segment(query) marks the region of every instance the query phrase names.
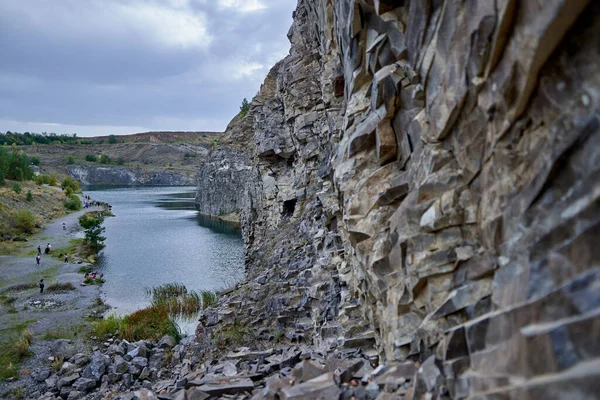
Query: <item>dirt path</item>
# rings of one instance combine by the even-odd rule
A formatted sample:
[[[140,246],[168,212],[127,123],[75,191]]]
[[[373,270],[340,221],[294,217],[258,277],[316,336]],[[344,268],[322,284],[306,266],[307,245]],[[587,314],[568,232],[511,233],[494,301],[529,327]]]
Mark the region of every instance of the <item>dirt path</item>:
[[[104,309],[98,301],[100,294],[100,287],[96,285],[82,286],[83,276],[79,271],[83,266],[89,265],[82,261],[70,259],[66,264],[62,258],[52,257],[70,247],[72,240],[83,237],[83,232],[79,229],[78,218],[89,211],[101,211],[101,207],[91,207],[57,219],[49,223],[43,231],[33,236],[22,249],[18,255],[8,256],[0,256],[0,345],[10,343],[14,340],[15,334],[25,328],[29,329],[35,336],[30,350],[33,354],[22,362],[21,368],[26,370],[47,361],[48,356],[51,355],[50,342],[44,346],[45,339],[68,338],[78,347],[84,347],[83,341],[77,335],[86,323],[86,317],[92,316]],[[47,242],[52,245],[52,255],[42,254],[41,266],[36,265],[37,246],[40,245],[43,254]],[[72,287],[57,291],[47,291],[53,283],[66,284],[70,283]],[[43,294],[39,292],[38,283],[41,278],[45,279],[46,289]],[[0,381],[0,395],[4,385]],[[66,231],[62,226],[63,221],[66,225]]]

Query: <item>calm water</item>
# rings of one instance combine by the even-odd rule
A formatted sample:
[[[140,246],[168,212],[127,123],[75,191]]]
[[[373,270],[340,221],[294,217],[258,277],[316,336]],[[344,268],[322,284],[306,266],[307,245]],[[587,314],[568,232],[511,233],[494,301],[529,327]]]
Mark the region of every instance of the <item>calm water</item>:
[[[238,282],[243,279],[243,243],[240,232],[228,224],[199,216],[194,206],[195,187],[129,187],[121,188],[86,187],[83,192],[93,198],[111,204],[115,218],[105,218],[106,247],[100,255],[98,270],[103,272],[106,282],[102,288],[107,303],[115,308],[117,314],[129,313],[145,306],[149,303],[143,288],[173,282],[184,283],[189,290],[218,290]]]

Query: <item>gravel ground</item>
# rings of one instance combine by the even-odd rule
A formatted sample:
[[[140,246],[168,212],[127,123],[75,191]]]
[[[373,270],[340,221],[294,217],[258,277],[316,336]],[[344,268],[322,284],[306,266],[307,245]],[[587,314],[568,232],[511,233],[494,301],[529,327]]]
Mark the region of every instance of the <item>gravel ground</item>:
[[[106,307],[95,303],[100,296],[100,286],[81,286],[84,276],[77,271],[86,264],[77,260],[71,260],[67,263],[47,255],[42,255],[41,265],[37,266],[35,260],[38,244],[44,249],[47,243],[51,244],[54,252],[69,245],[71,240],[82,237],[77,218],[87,212],[102,210],[98,207],[85,209],[50,222],[43,231],[31,238],[18,256],[0,256],[0,294],[14,300],[12,312],[6,304],[0,305],[0,343],[6,342],[4,331],[19,325],[25,325],[35,335],[30,349],[31,355],[22,362],[21,371],[22,378],[15,382],[0,383],[0,395],[12,387],[29,384],[33,382],[27,375],[28,371],[43,364],[49,364],[52,342],[43,340],[44,335],[56,338],[64,336],[72,340],[76,347],[84,349],[86,345],[84,339],[78,334],[89,316],[101,315]],[[37,286],[40,278],[44,278],[47,287],[54,282],[65,283],[70,282],[75,289],[62,292],[45,292],[41,295]],[[36,285],[25,289],[23,284]],[[63,222],[68,226],[65,231],[62,227]]]

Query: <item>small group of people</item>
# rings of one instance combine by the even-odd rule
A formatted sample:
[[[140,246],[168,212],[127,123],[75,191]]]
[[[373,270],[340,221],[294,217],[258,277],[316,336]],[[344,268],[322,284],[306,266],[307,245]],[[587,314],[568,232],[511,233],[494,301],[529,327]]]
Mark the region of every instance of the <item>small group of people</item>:
[[[51,252],[52,247],[50,243],[48,243],[44,250],[45,254],[50,254]],[[41,246],[39,244],[37,248],[38,252],[38,255],[40,255],[42,254],[41,250]]]
[[[41,245],[37,245],[39,246],[37,248],[38,252],[35,258],[36,262],[36,265],[40,265],[42,252],[41,249]],[[49,242],[45,248],[44,253],[47,255],[51,254],[52,247],[50,243]],[[64,255],[64,262],[67,263],[69,262],[68,255],[66,252]],[[63,256],[62,252],[59,256],[59,257],[63,257]]]
[[[103,273],[91,272],[90,273],[86,273],[84,276],[84,280],[89,278],[90,279],[94,280],[97,279],[102,279],[103,277]]]

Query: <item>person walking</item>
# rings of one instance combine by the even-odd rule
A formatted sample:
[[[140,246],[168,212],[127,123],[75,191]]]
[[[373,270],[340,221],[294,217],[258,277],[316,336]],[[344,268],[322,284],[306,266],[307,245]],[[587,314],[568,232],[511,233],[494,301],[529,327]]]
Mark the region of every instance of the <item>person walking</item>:
[[[67,263],[68,263],[68,256],[66,253],[64,256],[64,262]]]
[[[38,245],[37,249],[38,251],[38,255],[41,255],[42,254],[41,249],[41,245]]]
[[[44,279],[41,279],[39,283],[40,293],[41,294],[43,294],[44,289],[45,285],[44,283]]]
[[[36,257],[36,262],[39,267],[40,263],[41,258],[39,253]]]

